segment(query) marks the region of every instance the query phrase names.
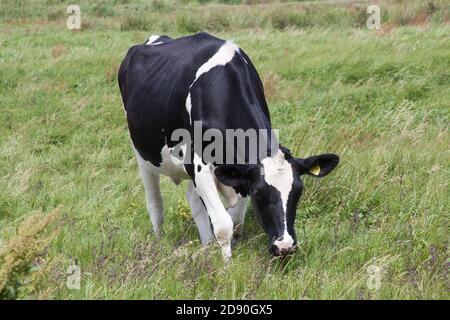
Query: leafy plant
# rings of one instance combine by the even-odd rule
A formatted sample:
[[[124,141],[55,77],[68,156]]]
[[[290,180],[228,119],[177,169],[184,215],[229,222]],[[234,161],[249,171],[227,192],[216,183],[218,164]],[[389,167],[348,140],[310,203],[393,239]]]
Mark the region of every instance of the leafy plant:
[[[57,208],[45,215],[40,211],[33,213],[25,218],[18,227],[14,235],[0,247],[0,299],[13,299],[22,297],[22,293],[25,293],[36,290],[34,283],[36,271],[46,267],[44,258],[45,250],[58,231],[48,232],[48,230],[60,212],[60,208]]]

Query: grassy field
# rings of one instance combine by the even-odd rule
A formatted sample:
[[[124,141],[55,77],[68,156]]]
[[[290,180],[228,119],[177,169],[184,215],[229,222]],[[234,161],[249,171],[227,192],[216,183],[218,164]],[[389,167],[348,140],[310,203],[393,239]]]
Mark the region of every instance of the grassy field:
[[[450,43],[449,6],[447,1],[377,1],[382,11],[382,30],[376,31],[365,28],[367,1],[316,1],[268,4],[263,1],[227,1],[231,4],[178,1],[104,1],[93,5],[81,0],[82,30],[77,32],[66,29],[66,3],[58,1],[3,1],[0,6],[0,297],[42,299],[197,299],[400,299],[450,299],[449,267],[450,73]],[[271,258],[266,248],[268,242],[249,207],[242,241],[234,249],[232,262],[224,264],[218,246],[202,248],[184,196],[186,182],[177,188],[166,176],[162,180],[165,214],[164,237],[158,241],[151,233],[151,224],[145,208],[144,193],[131,148],[116,79],[117,68],[129,47],[153,34],[166,34],[175,37],[202,30],[237,42],[251,58],[263,80],[275,129],[279,127],[281,142],[300,157],[331,151],[341,156],[341,164],[333,174],[321,180],[304,177],[305,190],[297,214],[296,227],[300,247],[289,260]],[[69,289],[66,284],[70,265],[78,265],[81,271],[80,289]],[[61,204],[62,208],[55,218],[44,220],[38,210],[48,213]],[[380,287],[372,287],[374,267],[379,273]],[[9,249],[16,245],[22,249],[21,254]],[[44,241],[52,233],[52,242]]]

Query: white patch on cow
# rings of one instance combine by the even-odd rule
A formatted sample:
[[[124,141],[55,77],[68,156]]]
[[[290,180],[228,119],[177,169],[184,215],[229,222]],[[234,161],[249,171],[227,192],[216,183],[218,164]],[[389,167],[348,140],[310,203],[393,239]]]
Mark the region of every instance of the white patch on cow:
[[[139,173],[143,182],[146,199],[147,210],[151,220],[155,234],[159,236],[161,231],[161,227],[164,219],[163,214],[163,200],[161,195],[160,188],[159,174],[152,169],[148,164],[148,161],[144,160],[133,146],[138,164]]]
[[[194,179],[198,196],[202,199],[212,223],[216,239],[221,247],[223,256],[225,260],[229,259],[231,256],[231,240],[233,232],[233,223],[231,218],[225,209],[219,195],[214,179],[214,168],[212,164],[204,164],[199,156],[194,152],[193,162],[195,173]]]
[[[151,36],[150,36],[148,41],[147,41],[146,45],[150,45],[154,43],[160,36],[158,35],[153,35]]]
[[[163,174],[171,177],[172,181],[176,182],[180,179],[188,179],[190,178],[185,169],[183,163],[184,158],[186,155],[186,145],[181,146],[181,150],[183,151],[183,159],[180,159],[172,155],[173,148],[168,147],[167,145],[164,145],[161,151],[161,158],[162,160],[159,166],[154,166],[151,162],[146,160],[142,158],[133,145],[132,145],[135,152],[138,158],[138,161],[141,161],[143,166],[147,169],[154,173]]]
[[[275,241],[274,244],[276,246],[280,249],[288,249],[286,250],[292,249],[294,242],[292,238],[288,233],[286,229],[285,230],[283,236],[283,240],[280,241],[278,240]]]
[[[277,154],[270,157],[267,157],[260,162],[263,164],[264,170],[264,177],[267,183],[276,188],[280,192],[282,201],[283,209],[285,213],[286,211],[288,198],[291,191],[292,186],[293,182],[293,172],[290,163],[286,160],[282,151],[278,150]]]
[[[284,214],[284,232],[282,241],[275,241],[275,244],[280,248],[287,248],[293,246],[293,240],[287,231],[287,221],[286,217],[287,211],[287,203],[292,188],[294,176],[292,168],[289,162],[285,159],[284,154],[281,150],[278,150],[277,154],[266,158],[261,161],[264,168],[264,176],[266,183],[274,187],[280,192]]]
[[[194,82],[203,74],[209,71],[213,68],[220,65],[224,66],[231,61],[234,56],[235,52],[239,50],[238,46],[231,42],[225,42],[213,56],[197,70],[196,75]]]
[[[191,97],[190,93],[189,91],[186,101],[186,108],[189,115],[190,121],[192,124],[191,113],[192,104]]]
[[[191,89],[194,84],[202,74],[206,73],[216,66],[223,66],[230,62],[233,58],[235,53],[239,51],[239,47],[235,44],[230,41],[226,41],[213,56],[198,69],[196,73],[194,81],[190,84],[189,91]],[[191,99],[190,92],[189,92],[186,100],[186,108],[189,115],[190,121],[192,124],[191,114],[192,104]]]

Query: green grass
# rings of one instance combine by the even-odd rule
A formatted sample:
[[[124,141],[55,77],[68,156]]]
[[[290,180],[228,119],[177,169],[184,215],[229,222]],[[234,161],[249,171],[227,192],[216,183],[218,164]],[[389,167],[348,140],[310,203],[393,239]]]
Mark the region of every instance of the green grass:
[[[5,242],[29,213],[41,208],[46,212],[63,205],[57,227],[61,231],[43,256],[46,262],[44,278],[36,289],[19,294],[19,298],[93,299],[215,298],[308,299],[449,299],[449,201],[450,27],[445,21],[445,1],[435,1],[437,7],[430,11],[428,2],[382,2],[381,7],[387,20],[381,32],[364,29],[364,20],[349,5],[305,4],[285,4],[250,6],[156,1],[148,5],[159,12],[150,14],[155,24],[145,18],[141,24],[132,22],[134,8],[139,8],[140,2],[119,1],[112,7],[105,1],[97,7],[80,2],[86,28],[79,32],[70,32],[65,26],[65,4],[46,6],[43,0],[20,11],[12,1],[2,3],[0,50],[0,236]],[[336,172],[321,180],[306,177],[304,195],[298,208],[296,226],[300,247],[288,261],[272,258],[266,249],[267,241],[249,207],[243,238],[234,250],[232,262],[224,264],[218,247],[202,248],[184,196],[185,183],[177,188],[166,177],[162,179],[165,214],[164,237],[158,241],[151,233],[151,224],[145,208],[144,193],[131,148],[116,79],[116,70],[129,46],[163,32],[175,37],[199,29],[206,29],[223,38],[232,39],[248,53],[264,81],[274,126],[280,129],[281,142],[301,157],[324,152],[335,152],[341,156],[341,163]],[[67,267],[77,262],[82,272],[81,290],[66,288]],[[380,290],[370,290],[366,284],[370,264],[383,268]],[[301,14],[293,12],[284,20],[290,6],[317,6],[326,11],[317,15],[314,8],[304,21]],[[259,10],[267,15],[280,14],[279,24],[267,18],[249,22],[248,16]],[[212,16],[189,16],[185,12],[207,10]],[[211,14],[218,6],[228,14],[220,18]],[[414,16],[425,12],[427,21],[420,24]]]

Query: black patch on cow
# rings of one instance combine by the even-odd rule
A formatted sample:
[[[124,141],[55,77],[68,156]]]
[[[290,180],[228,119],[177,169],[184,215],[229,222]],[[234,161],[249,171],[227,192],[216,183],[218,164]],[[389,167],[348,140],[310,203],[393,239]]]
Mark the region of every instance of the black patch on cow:
[[[159,37],[155,42],[164,42],[157,45],[137,45],[130,48],[119,70],[119,84],[126,112],[131,139],[142,157],[158,167],[161,162],[161,151],[166,142],[170,148],[178,143],[169,140],[175,129],[181,128],[188,129],[193,134],[186,106],[186,99],[190,90],[192,105],[191,113],[192,121],[201,120],[203,124],[202,132],[212,127],[223,131],[227,128],[232,129],[271,129],[270,118],[261,80],[248,56],[240,49],[240,54],[236,52],[232,60],[224,66],[217,66],[200,76],[191,88],[197,70],[218,51],[225,41],[203,32],[190,36],[174,39],[164,36]],[[195,171],[187,169],[193,162],[191,158],[191,163],[185,166],[192,179]],[[202,150],[208,144],[204,143]]]

